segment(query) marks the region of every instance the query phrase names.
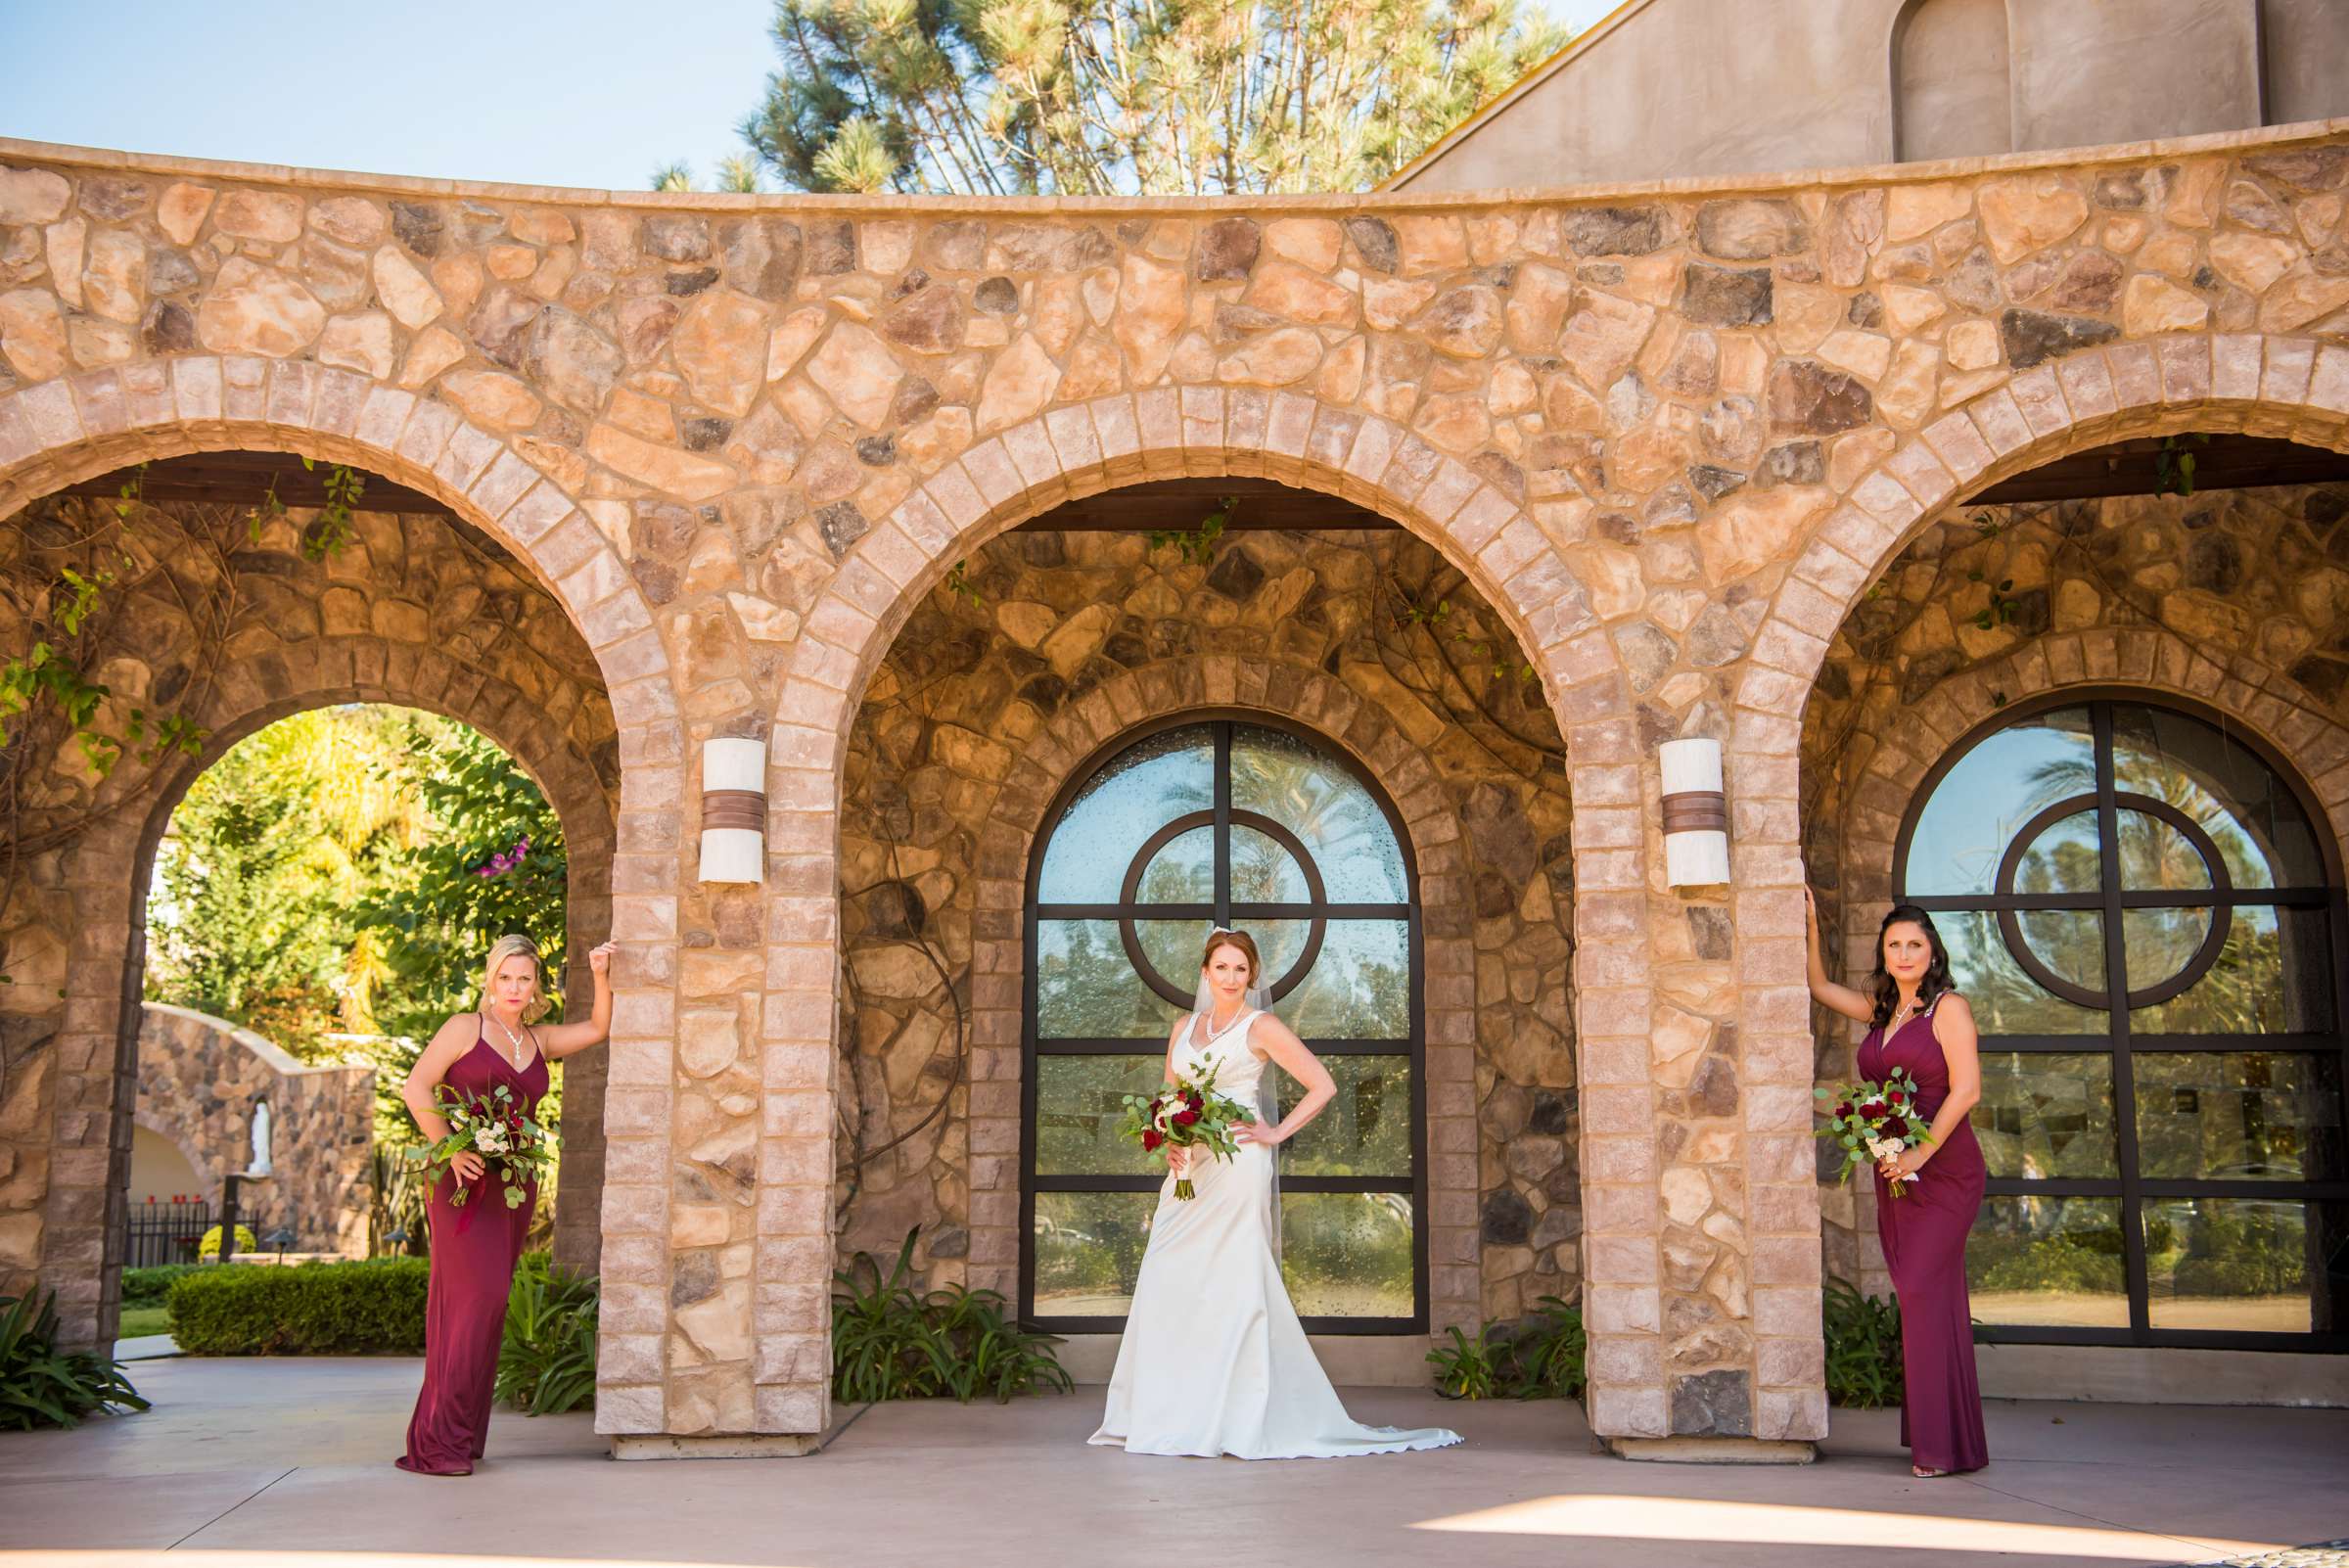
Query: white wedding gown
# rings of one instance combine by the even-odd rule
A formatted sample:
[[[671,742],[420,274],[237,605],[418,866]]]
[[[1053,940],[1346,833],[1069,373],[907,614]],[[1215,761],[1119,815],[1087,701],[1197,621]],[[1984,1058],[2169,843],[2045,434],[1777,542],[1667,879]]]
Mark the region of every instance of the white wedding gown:
[[[1108,1394],[1104,1421],[1088,1442],[1140,1453],[1253,1458],[1332,1457],[1437,1448],[1462,1441],[1451,1430],[1375,1428],[1352,1421],[1311,1348],[1286,1289],[1274,1246],[1274,1149],[1244,1143],[1231,1160],[1194,1157],[1190,1173],[1196,1197],[1176,1200],[1171,1173],[1162,1188]],[[1266,1065],[1245,1043],[1258,1012],[1251,1011],[1202,1049],[1205,1017],[1188,1020],[1174,1061],[1178,1076],[1194,1080],[1215,1063],[1217,1090],[1245,1105],[1255,1105]]]

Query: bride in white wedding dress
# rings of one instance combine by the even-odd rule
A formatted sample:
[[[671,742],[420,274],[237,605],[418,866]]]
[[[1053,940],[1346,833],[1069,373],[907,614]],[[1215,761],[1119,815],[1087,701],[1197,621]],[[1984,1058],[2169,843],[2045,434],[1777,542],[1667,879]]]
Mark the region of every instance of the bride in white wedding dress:
[[[1243,1104],[1270,1105],[1267,1063],[1276,1063],[1307,1087],[1306,1096],[1284,1117],[1235,1129],[1238,1153],[1228,1161],[1173,1149],[1108,1394],[1104,1421],[1088,1442],[1140,1453],[1253,1458],[1330,1457],[1438,1448],[1462,1441],[1451,1430],[1376,1428],[1352,1421],[1311,1348],[1285,1287],[1277,1255],[1276,1146],[1310,1123],[1336,1093],[1331,1075],[1292,1032],[1254,1003],[1259,957],[1252,938],[1218,928],[1208,939],[1198,1008],[1170,1036],[1166,1081],[1197,1080],[1214,1066],[1217,1090]],[[1173,1185],[1187,1171],[1197,1196],[1177,1200]]]

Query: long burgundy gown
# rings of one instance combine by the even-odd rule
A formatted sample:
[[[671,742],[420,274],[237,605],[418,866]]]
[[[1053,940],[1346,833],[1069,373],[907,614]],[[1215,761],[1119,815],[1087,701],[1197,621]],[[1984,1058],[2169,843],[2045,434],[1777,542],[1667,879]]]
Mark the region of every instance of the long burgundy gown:
[[[1985,1192],[1986,1163],[1969,1122],[1961,1121],[1929,1158],[1906,1195],[1895,1199],[1881,1174],[1875,1176],[1881,1245],[1901,1310],[1907,1393],[1902,1415],[1902,1440],[1920,1468],[1965,1472],[1986,1466],[1988,1455],[1973,1347],[1963,1249]],[[1950,1093],[1949,1069],[1930,1023],[1935,1002],[1884,1040],[1872,1030],[1860,1048],[1857,1067],[1862,1078],[1879,1083],[1895,1068],[1905,1068],[1916,1081],[1921,1112],[1929,1122]]]
[[[425,1377],[408,1431],[406,1453],[394,1463],[405,1470],[436,1475],[465,1475],[484,1453],[495,1374],[512,1279],[535,1205],[536,1185],[530,1183],[529,1200],[509,1210],[494,1171],[473,1183],[465,1206],[452,1203],[457,1184],[452,1171],[438,1181],[429,1199],[430,1271],[426,1332]],[[443,1082],[467,1097],[490,1093],[502,1082],[528,1115],[548,1087],[549,1076],[542,1050],[520,1072],[483,1038],[451,1066]]]

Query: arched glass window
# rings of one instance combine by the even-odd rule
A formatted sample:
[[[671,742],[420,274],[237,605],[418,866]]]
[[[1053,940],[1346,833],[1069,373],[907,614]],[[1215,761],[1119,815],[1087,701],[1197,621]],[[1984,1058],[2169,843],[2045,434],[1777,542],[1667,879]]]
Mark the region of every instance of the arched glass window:
[[[1395,1332],[1425,1328],[1425,1279],[1420,949],[1413,865],[1391,806],[1351,761],[1304,733],[1255,717],[1191,718],[1127,738],[1073,783],[1047,816],[1030,871],[1027,925],[1021,1310],[1023,1318],[1064,1333],[1122,1328],[1162,1176],[1115,1132],[1125,1096],[1160,1082],[1168,1033],[1190,1006],[1209,924],[1232,925],[1257,939],[1270,1006],[1329,1066],[1339,1093],[1318,1119],[1280,1149],[1283,1272],[1311,1332]],[[1283,1105],[1297,1093],[1283,1078]]]
[[[2325,821],[2263,750],[2215,717],[2119,693],[2020,707],[1960,745],[1938,766],[1912,805],[1895,865],[1895,894],[1931,910],[1982,1033],[1983,1098],[1972,1115],[1992,1178],[1967,1255],[1974,1314],[1998,1338],[2041,1341],[2349,1349],[2338,1308],[2349,1296],[2349,1167],[2343,1151],[2342,916],[2338,863]]]

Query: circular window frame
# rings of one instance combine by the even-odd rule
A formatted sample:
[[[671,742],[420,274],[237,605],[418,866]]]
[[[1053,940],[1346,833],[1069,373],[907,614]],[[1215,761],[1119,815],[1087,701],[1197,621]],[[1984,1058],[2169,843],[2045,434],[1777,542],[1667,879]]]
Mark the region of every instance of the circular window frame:
[[[2123,1004],[2132,1009],[2158,1005],[2189,990],[2217,962],[2233,926],[2232,879],[2216,844],[2198,823],[2173,805],[2141,793],[2115,790],[2112,800],[2114,814],[2130,809],[2161,820],[2182,834],[2202,859],[2211,880],[2204,897],[2109,908],[2100,890],[2093,912],[2104,916],[2135,909],[2206,908],[2212,913],[2203,942],[2181,969],[2153,986],[2127,990]],[[1998,909],[1998,925],[2008,952],[2034,981],[2063,999],[2092,1010],[2110,1011],[2112,1002],[2107,989],[2083,987],[2057,973],[2033,948],[2021,928],[2021,916],[2028,911],[2008,905]],[[1993,881],[1992,896],[2002,899],[2032,897],[2015,893],[2014,880],[2025,854],[2047,829],[2075,815],[2088,814],[2101,822],[2101,797],[2093,790],[2050,805],[2025,822],[2011,837]],[[2099,826],[2098,862],[2107,852]]]
[[[1150,907],[1136,899],[1141,879],[1158,852],[1189,831],[1218,827],[1218,813],[1211,807],[1178,816],[1160,828],[1136,852],[1121,884],[1119,929],[1124,951],[1139,978],[1159,996],[1187,1011],[1196,999],[1196,990],[1185,991],[1163,976],[1139,941],[1138,922],[1148,916],[1133,911]],[[1279,1001],[1304,981],[1317,959],[1325,940],[1329,918],[1326,886],[1315,860],[1299,836],[1273,818],[1235,807],[1224,815],[1225,828],[1245,827],[1270,838],[1284,849],[1300,867],[1309,891],[1309,901],[1293,906],[1310,922],[1308,938],[1301,954],[1279,980],[1264,988],[1267,1004]]]

